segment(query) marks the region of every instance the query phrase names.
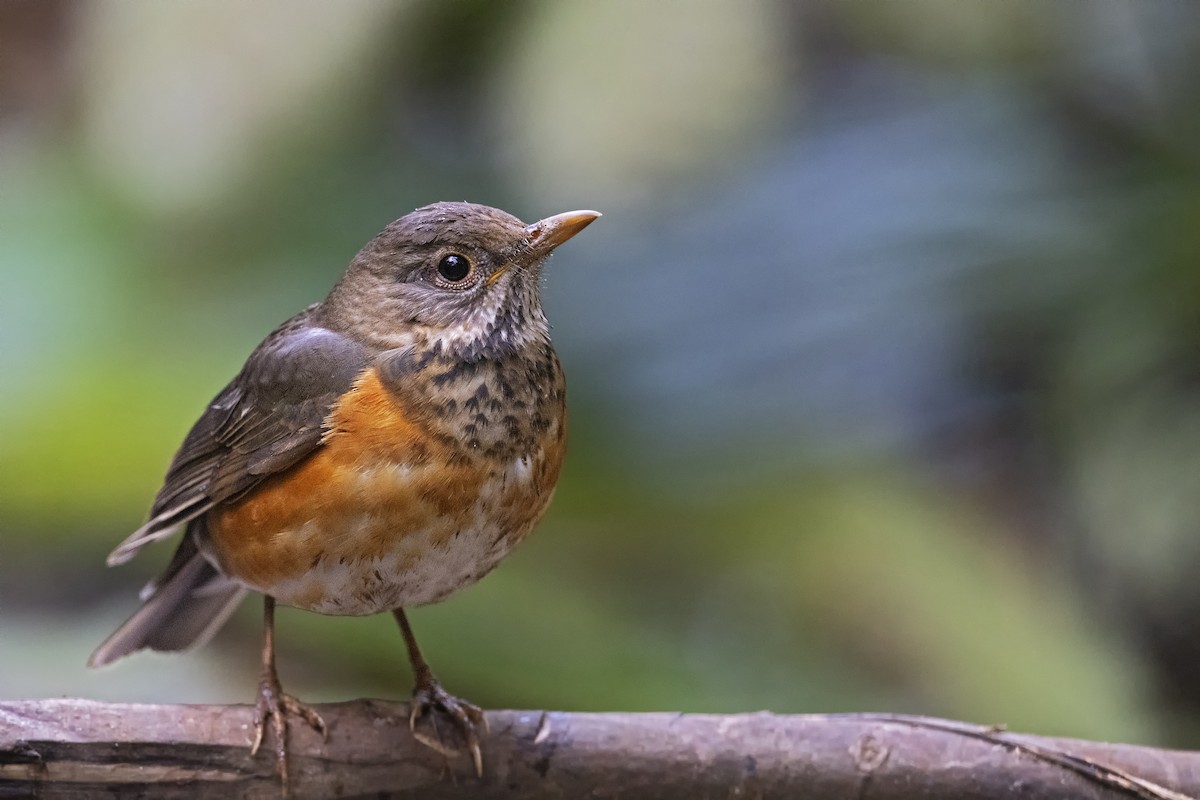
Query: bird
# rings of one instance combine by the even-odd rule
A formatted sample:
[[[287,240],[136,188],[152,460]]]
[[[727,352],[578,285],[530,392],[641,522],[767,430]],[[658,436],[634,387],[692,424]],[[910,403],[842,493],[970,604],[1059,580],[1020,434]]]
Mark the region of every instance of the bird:
[[[328,615],[394,614],[404,641],[415,680],[408,725],[420,741],[448,752],[416,729],[422,715],[445,714],[460,732],[479,776],[483,770],[478,728],[487,724],[480,708],[445,691],[422,655],[404,609],[437,602],[482,578],[531,532],[551,502],[564,457],[567,429],[564,377],[540,298],[543,266],[553,251],[601,216],[590,209],[562,213],[528,224],[499,209],[466,202],[440,202],[417,209],[389,224],[355,255],[327,297],[283,322],[255,348],[236,377],[212,400],[183,440],[142,525],[111,551],[108,566],[123,564],[151,544],[183,533],[168,567],[141,590],[141,606],[93,652],[88,664],[96,668],[143,649],[180,652],[210,640],[251,591],[263,596],[262,673],[256,697],[251,755],[257,754],[269,728],[275,744],[275,771],[286,793],[288,716],[297,717],[327,738],[326,724],[315,710],[283,691],[276,668],[274,622],[276,603]]]

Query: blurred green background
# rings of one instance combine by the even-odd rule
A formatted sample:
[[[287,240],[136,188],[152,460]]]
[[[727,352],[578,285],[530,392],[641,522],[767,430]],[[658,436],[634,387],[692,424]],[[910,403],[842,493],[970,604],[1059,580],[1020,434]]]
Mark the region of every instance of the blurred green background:
[[[136,590],[171,554],[167,545],[118,570],[105,569],[103,555],[140,522],[173,451],[192,422],[267,330],[326,292],[358,247],[390,220],[429,201],[466,199],[500,206],[527,220],[582,206],[606,216],[553,259],[545,299],[570,382],[573,442],[556,503],[537,534],[486,581],[412,618],[430,661],[448,688],[487,706],[706,711],[905,711],[1008,724],[1023,731],[1200,746],[1200,580],[1200,5],[1189,2],[786,2],[736,0],[564,2],[77,2],[7,0],[0,17],[0,696],[244,703],[254,696],[260,632],[253,602],[206,649],[182,656],[143,654],[97,673],[82,667],[90,650],[136,606]],[[407,695],[411,681],[391,618],[331,619],[287,610],[280,614],[282,681],[306,700]]]

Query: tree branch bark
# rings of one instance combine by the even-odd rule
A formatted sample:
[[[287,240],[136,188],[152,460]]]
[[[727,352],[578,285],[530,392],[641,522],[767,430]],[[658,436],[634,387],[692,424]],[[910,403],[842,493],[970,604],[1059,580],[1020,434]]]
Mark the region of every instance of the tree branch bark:
[[[408,730],[406,704],[362,700],[319,707],[330,731],[327,743],[302,723],[290,726],[291,798],[378,796],[437,798],[560,797],[717,798],[851,797],[980,800],[987,798],[1178,798],[1200,797],[1200,753],[1013,734],[946,720],[871,714],[781,716],[769,714],[713,715],[492,711],[487,716],[491,731],[484,738],[485,776],[477,779],[467,756],[447,757],[415,741]],[[0,701],[0,796],[186,798],[280,797],[270,753],[249,756],[252,708],[245,706],[114,705],[80,700]]]

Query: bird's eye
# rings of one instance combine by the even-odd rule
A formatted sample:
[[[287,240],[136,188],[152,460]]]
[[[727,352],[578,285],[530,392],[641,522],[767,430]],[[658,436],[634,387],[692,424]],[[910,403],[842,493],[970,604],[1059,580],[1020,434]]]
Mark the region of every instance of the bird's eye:
[[[457,283],[463,281],[471,272],[471,263],[467,257],[452,253],[442,257],[438,264],[437,271],[440,277],[449,283]]]

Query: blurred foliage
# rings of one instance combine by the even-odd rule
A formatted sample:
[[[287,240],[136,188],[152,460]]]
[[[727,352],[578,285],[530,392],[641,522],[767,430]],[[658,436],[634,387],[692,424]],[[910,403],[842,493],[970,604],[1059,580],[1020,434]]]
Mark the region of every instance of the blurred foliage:
[[[267,330],[326,291],[358,246],[394,217],[436,199],[473,199],[531,219],[572,207],[600,207],[606,217],[554,260],[546,300],[571,383],[573,445],[557,500],[537,536],[480,585],[412,616],[425,650],[446,685],[485,705],[610,709],[833,711],[871,708],[955,716],[1040,732],[1196,746],[1200,647],[1200,499],[1200,226],[1200,6],[1181,3],[741,2],[285,2],[178,4],[12,0],[0,5],[0,524],[0,647],[8,653],[0,693],[186,701],[249,699],[256,671],[259,613],[250,603],[208,648],[186,656],[142,655],[97,674],[81,668],[90,649],[133,608],[136,589],[169,555],[167,547],[122,570],[104,570],[102,555],[140,521],[165,465],[190,423]],[[288,611],[280,615],[281,667],[288,688],[311,699],[407,694],[402,642],[387,617],[350,621]]]

